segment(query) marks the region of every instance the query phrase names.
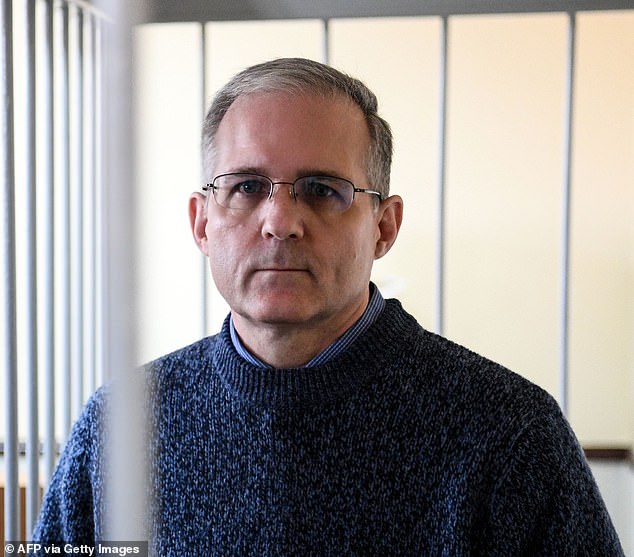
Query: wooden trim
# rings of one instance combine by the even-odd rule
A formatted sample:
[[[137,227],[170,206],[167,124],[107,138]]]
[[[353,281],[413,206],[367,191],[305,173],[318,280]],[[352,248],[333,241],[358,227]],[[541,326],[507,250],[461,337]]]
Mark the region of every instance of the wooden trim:
[[[600,461],[625,462],[634,465],[634,454],[631,448],[615,447],[609,447],[584,447],[584,452],[588,461]]]
[[[25,540],[26,536],[26,491],[25,487],[21,486],[19,488],[19,531],[21,540]],[[0,486],[0,542],[2,545],[2,555],[4,555],[4,544],[5,540],[4,531],[5,518],[4,513],[5,509],[4,502],[5,491],[4,486]]]
[[[589,460],[603,460],[626,461],[634,462],[634,453],[632,448],[611,446],[585,446],[583,449],[586,456]],[[26,453],[26,444],[22,441],[18,446],[18,454],[23,457]],[[61,451],[61,443],[55,442],[55,452],[58,457]],[[5,452],[4,442],[0,441],[0,456],[3,456]],[[43,445],[40,443],[40,455],[43,455]]]
[[[17,450],[18,456],[23,457],[26,455],[27,451],[26,446],[26,442],[21,441],[18,444]],[[54,454],[60,457],[62,445],[57,440],[54,444]],[[5,445],[4,441],[0,441],[0,458],[6,454],[5,449]],[[44,445],[41,441],[39,444],[39,454],[40,456],[44,455]]]

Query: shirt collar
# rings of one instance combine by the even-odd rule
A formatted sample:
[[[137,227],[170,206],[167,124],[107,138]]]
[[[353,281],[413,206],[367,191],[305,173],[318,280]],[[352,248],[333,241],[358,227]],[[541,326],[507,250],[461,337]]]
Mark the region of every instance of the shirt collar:
[[[385,301],[375,284],[370,283],[370,297],[369,302],[361,317],[340,337],[324,350],[317,355],[307,363],[304,367],[309,368],[324,364],[332,359],[341,353],[369,328],[376,320],[385,307]],[[236,350],[241,357],[254,366],[264,368],[270,368],[273,367],[263,362],[258,358],[249,352],[243,344],[236,332],[232,317],[230,317],[229,327],[232,342]]]

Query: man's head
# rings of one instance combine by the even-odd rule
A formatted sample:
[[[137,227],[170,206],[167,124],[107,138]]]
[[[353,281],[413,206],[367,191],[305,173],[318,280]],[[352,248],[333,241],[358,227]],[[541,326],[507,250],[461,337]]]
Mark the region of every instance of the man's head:
[[[210,181],[212,177],[218,174],[214,159],[216,134],[219,126],[227,111],[236,99],[242,95],[267,92],[283,92],[295,94],[308,94],[327,97],[339,96],[348,99],[356,105],[364,115],[370,137],[370,141],[366,161],[367,182],[371,188],[376,189],[386,198],[389,194],[390,175],[392,156],[392,136],[389,124],[378,115],[378,102],[373,92],[362,82],[331,67],[311,60],[298,58],[285,58],[271,61],[249,67],[236,75],[217,93],[204,121],[202,137],[202,151],[205,179]]]
[[[368,125],[368,114],[349,96],[332,89],[292,86],[288,80],[288,66],[310,69],[307,73],[329,74],[334,71],[314,62],[295,60],[270,63],[267,70],[247,70],[240,75],[255,73],[272,74],[266,79],[256,80],[261,86],[237,87],[241,79],[233,79],[232,95],[221,91],[205,123],[206,153],[213,146],[208,178],[209,199],[197,192],[190,198],[190,219],[195,242],[208,258],[216,286],[231,308],[235,326],[247,347],[264,360],[280,368],[300,364],[330,344],[360,317],[368,302],[368,285],[373,262],[388,252],[396,238],[402,217],[402,201],[399,196],[380,197],[374,190],[387,190],[387,184],[369,181],[368,166],[374,140]],[[389,130],[374,112],[372,118],[389,139]],[[374,96],[354,80],[355,87],[366,92],[376,107]],[[281,66],[279,78],[274,75],[277,65]]]

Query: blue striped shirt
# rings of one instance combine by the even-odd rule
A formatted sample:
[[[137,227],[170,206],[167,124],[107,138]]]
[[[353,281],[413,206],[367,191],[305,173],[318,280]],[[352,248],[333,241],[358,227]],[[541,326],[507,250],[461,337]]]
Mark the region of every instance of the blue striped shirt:
[[[370,288],[371,293],[369,302],[362,316],[340,337],[328,347],[317,355],[302,367],[308,368],[323,364],[330,360],[341,353],[349,346],[364,332],[373,324],[383,310],[386,302],[375,285],[371,283]],[[232,316],[230,319],[230,332],[232,341],[235,348],[239,355],[254,366],[265,368],[270,368],[273,366],[268,365],[252,354],[244,347],[235,329]]]

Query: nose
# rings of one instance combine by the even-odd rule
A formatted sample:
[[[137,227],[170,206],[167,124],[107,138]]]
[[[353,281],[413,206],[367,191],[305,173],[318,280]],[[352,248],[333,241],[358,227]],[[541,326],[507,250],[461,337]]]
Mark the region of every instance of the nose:
[[[261,219],[261,232],[263,237],[269,239],[273,238],[278,240],[297,239],[303,237],[304,231],[304,221],[300,202],[298,204],[294,195],[292,183],[284,182],[274,182],[270,198],[260,205]]]

